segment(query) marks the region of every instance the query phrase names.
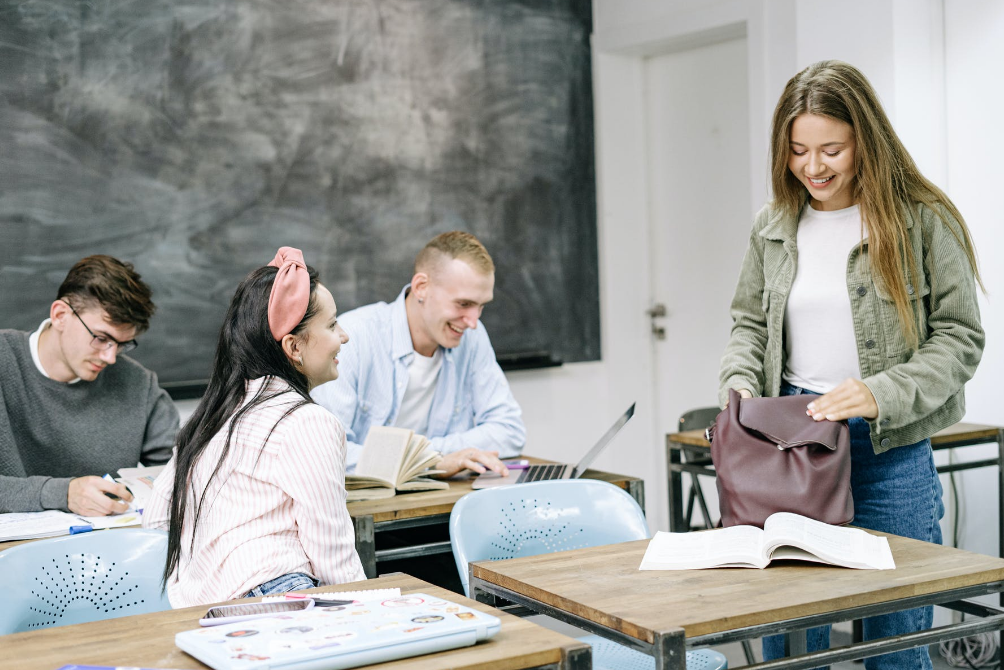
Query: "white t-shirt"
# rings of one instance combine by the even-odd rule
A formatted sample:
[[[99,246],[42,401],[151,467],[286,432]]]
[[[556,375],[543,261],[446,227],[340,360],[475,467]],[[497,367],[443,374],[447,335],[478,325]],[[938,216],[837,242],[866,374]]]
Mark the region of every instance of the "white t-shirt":
[[[859,205],[835,211],[817,211],[806,205],[797,228],[797,269],[785,310],[784,321],[786,362],[783,378],[788,383],[824,394],[849,377],[861,378],[847,279],[848,256],[853,248],[861,242],[862,223]]]
[[[443,351],[438,347],[432,357],[427,357],[415,352],[408,369],[409,379],[394,426],[409,429],[424,436],[428,429],[428,421],[443,360]]]
[[[47,318],[41,324],[38,329],[29,336],[29,347],[32,359],[38,371],[44,376],[51,379],[50,375],[44,369],[41,362],[38,350],[39,339],[44,330],[51,325],[51,319]],[[82,381],[78,376],[66,383],[73,384]]]

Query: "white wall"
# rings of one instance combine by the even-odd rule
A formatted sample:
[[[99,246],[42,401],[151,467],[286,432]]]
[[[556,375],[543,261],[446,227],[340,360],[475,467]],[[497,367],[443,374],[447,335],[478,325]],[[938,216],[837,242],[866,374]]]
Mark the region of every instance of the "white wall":
[[[994,0],[946,0],[944,22],[947,137],[947,186],[949,194],[967,220],[980,256],[982,273],[988,294],[981,302],[982,321],[987,334],[987,342],[982,362],[974,378],[967,386],[967,421],[1004,426],[1004,414],[999,403],[1001,380],[1004,375],[1004,351],[1000,345],[1004,326],[1004,310],[1001,302],[1004,290],[1004,236],[1001,232],[1000,184],[1004,183],[1004,125],[1002,121],[1004,98],[994,66],[1004,60],[1004,4]],[[985,554],[996,554],[998,546],[997,486],[994,473],[989,468],[962,473],[964,521],[962,547]],[[995,456],[995,450],[988,447],[969,449],[963,460]]]

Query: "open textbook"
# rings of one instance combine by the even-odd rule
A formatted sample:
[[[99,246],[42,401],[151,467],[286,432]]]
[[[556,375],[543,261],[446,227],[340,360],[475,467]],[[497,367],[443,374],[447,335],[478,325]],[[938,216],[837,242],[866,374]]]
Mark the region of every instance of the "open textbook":
[[[441,472],[430,468],[440,460],[440,454],[430,448],[430,443],[425,437],[410,430],[393,427],[372,427],[368,433],[355,472],[346,476],[347,501],[355,501],[393,497],[397,491],[439,490],[450,488],[447,482],[428,478]]]
[[[895,569],[895,564],[886,538],[873,535],[859,529],[829,525],[794,513],[778,512],[767,518],[763,529],[744,525],[700,532],[680,533],[658,532],[651,541],[640,566],[639,570],[679,570],[732,567],[765,568],[773,560],[795,560],[816,562],[857,569]]]

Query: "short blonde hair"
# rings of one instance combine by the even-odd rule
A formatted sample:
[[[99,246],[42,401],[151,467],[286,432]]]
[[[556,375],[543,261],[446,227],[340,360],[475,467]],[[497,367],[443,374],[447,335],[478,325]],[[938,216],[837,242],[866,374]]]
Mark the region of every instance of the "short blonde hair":
[[[484,274],[494,274],[495,267],[491,257],[484,246],[476,237],[469,233],[461,231],[450,231],[439,235],[432,239],[416,256],[414,269],[416,273],[421,272],[428,273],[445,259],[458,259],[467,263],[476,270]]]

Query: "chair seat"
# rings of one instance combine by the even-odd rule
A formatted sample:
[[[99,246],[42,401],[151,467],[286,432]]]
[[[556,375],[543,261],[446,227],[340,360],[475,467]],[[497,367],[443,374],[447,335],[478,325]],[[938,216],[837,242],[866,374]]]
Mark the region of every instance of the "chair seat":
[[[593,652],[593,670],[651,670],[655,668],[655,662],[653,657],[597,635],[590,635],[577,639],[591,645]],[[727,660],[725,656],[718,652],[708,649],[686,651],[686,664],[687,670],[725,670],[727,666]]]

